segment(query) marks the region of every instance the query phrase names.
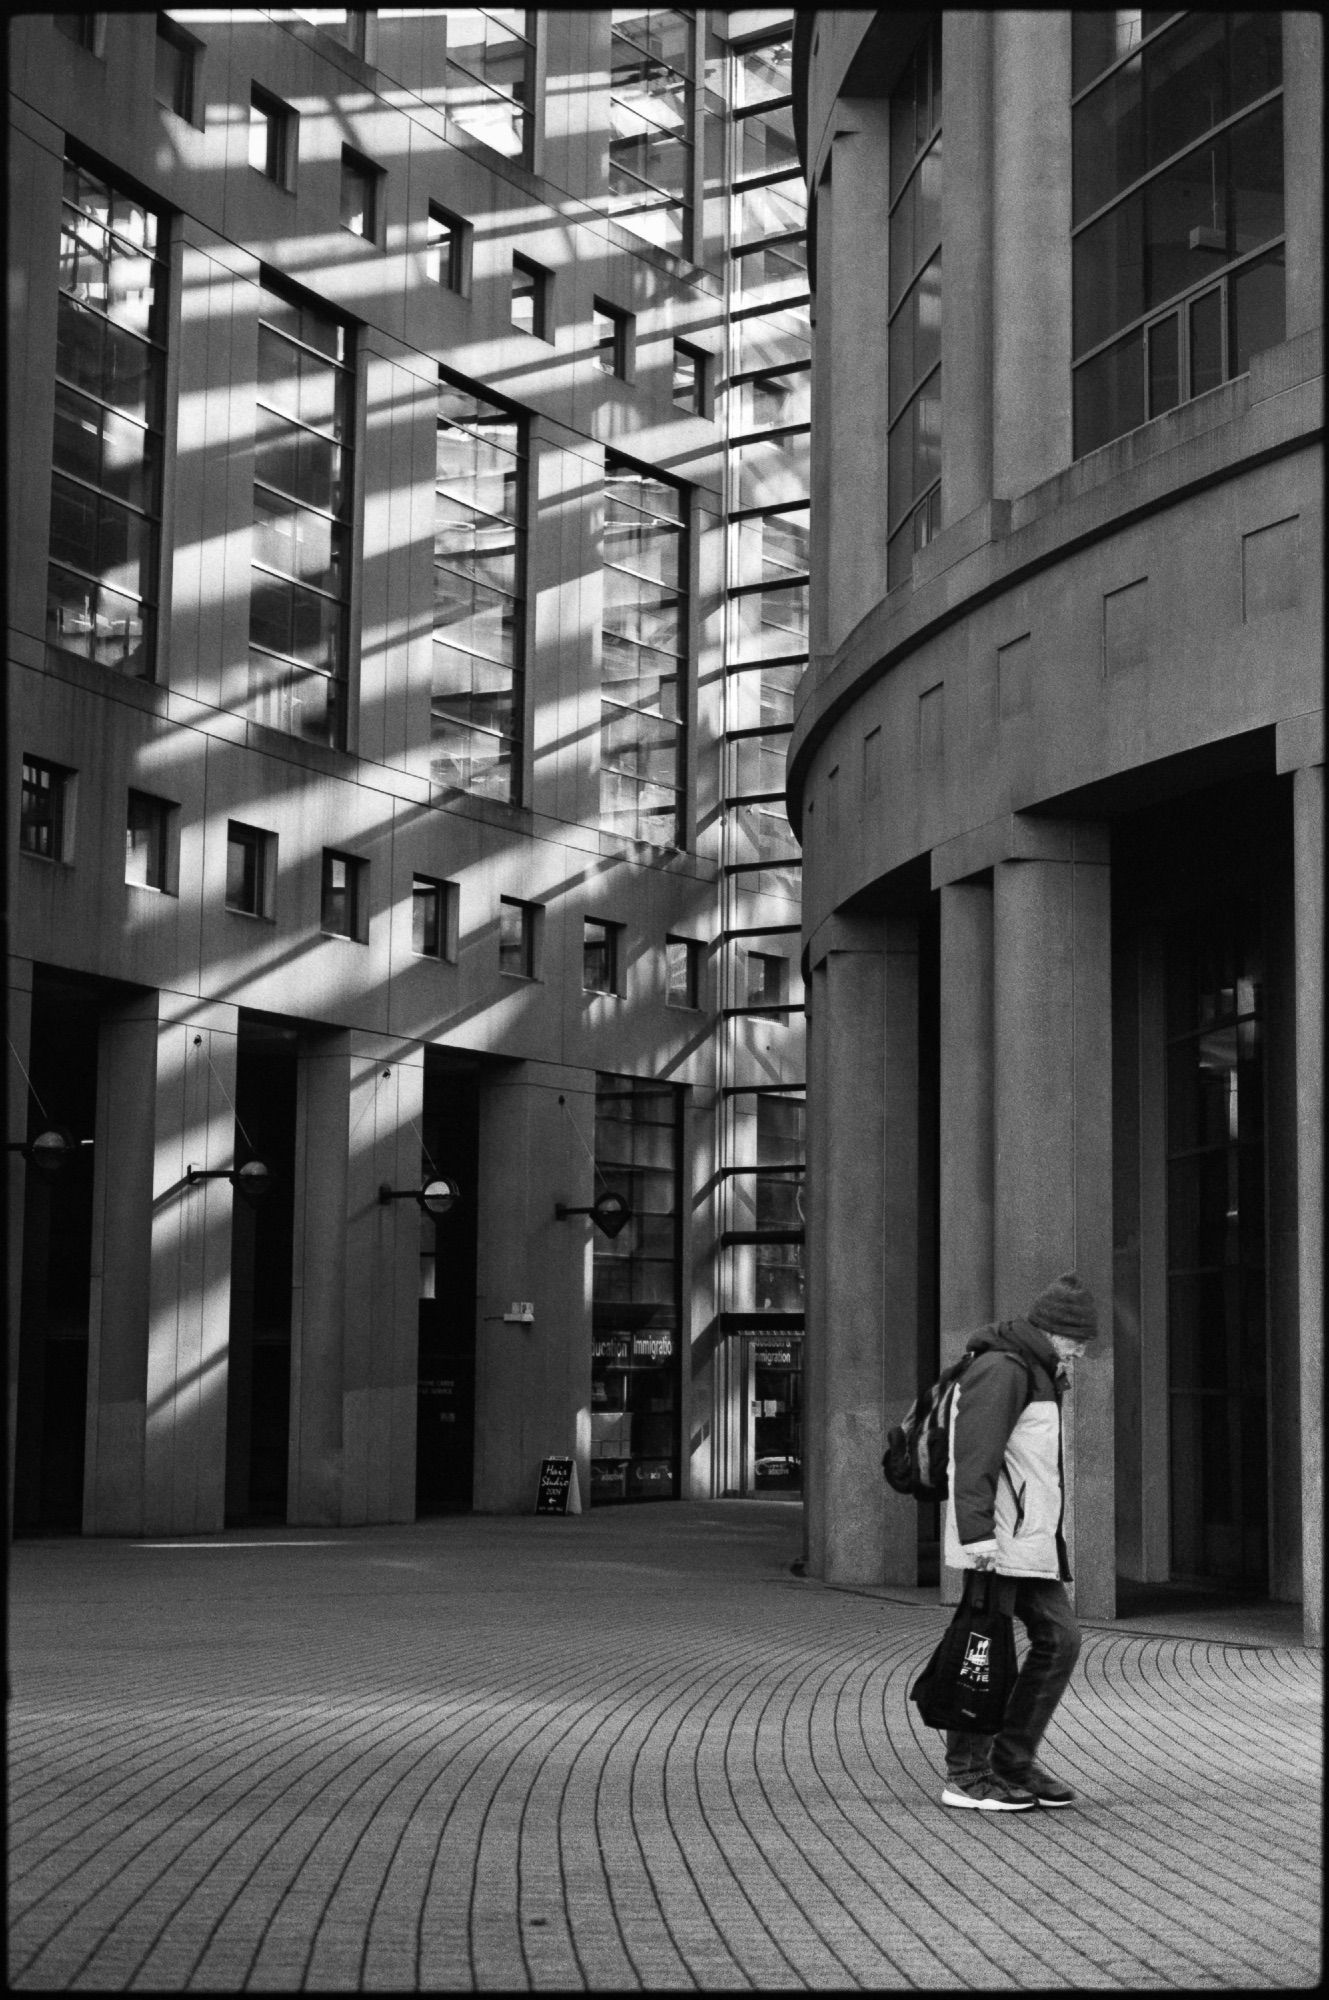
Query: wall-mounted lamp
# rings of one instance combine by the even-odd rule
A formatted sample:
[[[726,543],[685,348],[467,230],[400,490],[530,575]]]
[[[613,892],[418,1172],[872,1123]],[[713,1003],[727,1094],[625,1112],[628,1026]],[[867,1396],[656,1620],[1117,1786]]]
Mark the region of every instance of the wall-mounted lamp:
[[[461,1190],[455,1181],[447,1177],[438,1177],[428,1181],[418,1188],[395,1190],[386,1181],[380,1185],[378,1196],[379,1203],[385,1206],[398,1199],[414,1199],[424,1213],[437,1217],[446,1214],[460,1198]]]
[[[205,1170],[191,1165],[187,1167],[185,1178],[187,1183],[192,1186],[209,1179],[227,1178],[237,1193],[251,1205],[257,1204],[268,1194],[271,1182],[270,1170],[261,1160],[253,1159],[238,1168],[229,1169]]]
[[[590,1215],[595,1225],[612,1239],[618,1235],[632,1219],[632,1211],[626,1198],[620,1193],[605,1191],[590,1207],[573,1207],[560,1203],[556,1204],[555,1217],[561,1220],[573,1215]]]
[[[42,1131],[30,1142],[9,1142],[7,1150],[20,1153],[26,1162],[48,1178],[53,1178],[71,1157],[83,1147],[93,1145],[93,1140],[77,1141],[67,1128],[53,1126]]]

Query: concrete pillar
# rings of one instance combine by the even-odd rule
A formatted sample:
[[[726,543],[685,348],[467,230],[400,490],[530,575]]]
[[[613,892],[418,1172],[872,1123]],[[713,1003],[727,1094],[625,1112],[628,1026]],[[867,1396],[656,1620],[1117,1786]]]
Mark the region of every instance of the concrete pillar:
[[[840,103],[832,149],[832,179],[818,203],[818,311],[834,300],[827,329],[818,328],[818,365],[829,367],[829,396],[818,412],[828,426],[825,459],[836,470],[823,498],[827,511],[827,585],[820,597],[825,624],[816,641],[818,650],[835,650],[886,590],[886,518],[888,410],[885,360],[889,227],[889,131],[887,102],[855,98]],[[879,338],[865,338],[865,329],[879,327]]]
[[[1301,1368],[1302,1544],[1304,1631],[1307,1644],[1323,1644],[1323,1318],[1324,948],[1324,766],[1298,768],[1293,774],[1297,1117],[1298,1276]]]
[[[594,1225],[586,1215],[556,1219],[555,1206],[586,1207],[594,1200],[595,1073],[524,1062],[482,1074],[480,1096],[474,1506],[478,1512],[531,1512],[535,1505],[541,1460],[547,1456],[574,1456],[583,1508],[589,1506],[592,1345],[592,1265]],[[516,1299],[534,1303],[534,1324],[506,1323],[503,1313]]]
[[[999,861],[994,870],[994,990],[995,1118],[994,1309],[1000,1317],[1019,1313],[1058,1272],[1075,1269],[1097,1298],[1101,1330],[1091,1355],[1079,1364],[1065,1407],[1066,1530],[1078,1608],[1089,1617],[1115,1616],[1113,1389],[1111,1347],[1112,1299],[1111,952],[1106,834],[1094,826],[1041,822],[1022,828],[1026,857]]]
[[[917,1583],[918,1510],[888,1495],[879,1471],[886,1430],[917,1392],[918,946],[916,923],[841,921],[814,992],[817,1091],[809,1091],[810,1167],[815,1193],[809,1224],[809,1260],[815,1271],[811,1340],[818,1344],[814,1403],[808,1414],[808,1433],[821,1438],[823,1458],[809,1467],[822,1576],[834,1584]]]
[[[825,1099],[827,1068],[827,962],[824,958],[809,971],[805,984],[807,1088],[805,1207],[805,1333],[803,1353],[803,1525],[805,1574],[825,1577],[826,1543],[825,1505],[826,1349],[828,1334],[822,1249],[826,1234],[825,1191],[830,1173],[831,1128],[818,1112]]]
[[[27,1165],[20,1152],[7,1152],[7,1194],[8,1428],[7,1533],[12,1538],[16,1455],[23,1253]],[[32,961],[22,958],[9,959],[7,1029],[11,1049],[5,1053],[8,1066],[8,1114],[7,1143],[22,1144],[27,1140],[28,1092],[24,1074],[29,1064],[33,975]]]
[[[994,264],[992,302],[993,492],[1000,499],[1016,497],[1071,463],[1071,261],[1068,251],[1071,222],[1071,21],[1069,13],[997,10],[992,13],[994,130],[992,147]],[[966,274],[952,264],[949,241],[945,253],[948,308]]]
[[[413,1201],[379,1203],[378,1188],[410,1189],[420,1185],[424,1049],[364,1034],[336,1032],[310,1043],[300,1053],[292,1310],[291,1430],[288,1517],[293,1524],[344,1526],[414,1519],[419,1275],[419,1211]]]
[[[940,1364],[945,1368],[960,1357],[967,1334],[993,1317],[993,894],[991,876],[945,884],[939,891],[940,929],[939,1022],[940,1057],[939,1162]],[[941,1567],[941,1602],[959,1603],[963,1573]]]
[[[1289,339],[1324,324],[1323,274],[1323,19],[1316,10],[1300,10],[1283,13],[1283,78],[1285,133],[1286,332]]]
[[[83,1525],[84,1535],[137,1535],[144,1530],[146,1408],[154,1221],[153,1196],[157,1075],[162,1022],[156,993],[105,1013],[98,1037],[96,1138],[94,1172]]]
[[[226,1178],[187,1184],[187,1167],[231,1168],[234,1158],[238,1008],[162,994],[156,1028],[155,1122],[143,1460],[143,1532],[175,1534],[220,1531],[224,1521],[232,1189]],[[113,1318],[101,1341],[102,1367],[113,1367],[109,1344]],[[105,1460],[98,1467],[98,1490],[106,1501],[108,1482]],[[106,1378],[116,1401],[124,1384],[116,1372]],[[98,1422],[99,1448],[109,1434]]]
[[[942,330],[942,521],[950,525],[982,506],[992,495],[993,185],[993,13],[946,9],[942,16],[945,164],[942,197],[943,280]]]

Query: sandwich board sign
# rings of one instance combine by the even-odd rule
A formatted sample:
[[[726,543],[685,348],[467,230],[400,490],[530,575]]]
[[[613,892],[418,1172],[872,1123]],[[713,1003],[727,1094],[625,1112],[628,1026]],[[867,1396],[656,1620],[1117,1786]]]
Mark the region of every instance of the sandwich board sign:
[[[551,1457],[542,1461],[536,1506],[536,1514],[580,1514],[582,1510],[575,1461],[570,1457],[563,1458]]]

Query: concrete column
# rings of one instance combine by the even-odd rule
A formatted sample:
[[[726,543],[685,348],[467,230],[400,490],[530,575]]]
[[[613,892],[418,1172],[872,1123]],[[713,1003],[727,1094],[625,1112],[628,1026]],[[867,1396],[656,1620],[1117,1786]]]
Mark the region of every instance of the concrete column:
[[[23,1253],[27,1164],[18,1152],[7,1152],[7,1186],[8,1430],[7,1532],[12,1538],[16,1455]],[[13,1050],[5,1052],[9,1071],[7,1143],[22,1144],[27,1140],[28,1094],[24,1073],[29,1065],[33,972],[31,960],[11,957],[8,968],[7,1034]]]
[[[149,1533],[185,1534],[220,1530],[224,1522],[227,1359],[229,1326],[232,1187],[225,1178],[188,1185],[187,1168],[231,1168],[234,1158],[238,1008],[162,995],[156,1033],[155,1128],[143,1466],[143,1531]],[[102,1330],[102,1366],[110,1366],[112,1322]],[[109,1503],[104,1460],[98,1466],[100,1505]],[[124,1385],[115,1369],[107,1378],[116,1402]],[[98,1425],[100,1441],[116,1426],[108,1412],[108,1430]]]
[[[818,409],[828,425],[826,460],[836,470],[823,499],[827,508],[827,586],[821,598],[826,624],[817,647],[834,650],[886,591],[887,385],[886,375],[889,184],[888,106],[885,101],[854,99],[840,104],[832,150],[832,181],[818,203],[818,311],[833,293],[833,314],[824,345],[819,338],[818,362],[829,359],[829,399]]]
[[[1071,464],[1071,261],[1068,251],[1071,222],[1071,23],[1069,13],[997,10],[992,13],[994,118],[992,240],[994,247],[992,304],[993,492],[1000,499],[1013,498]],[[952,265],[948,242],[945,254],[948,308],[966,274]]]
[[[1289,339],[1323,324],[1323,19],[1316,10],[1300,10],[1283,13],[1284,60],[1286,279],[1286,332]]]
[[[942,353],[942,521],[951,525],[983,505],[992,495],[993,203],[993,14],[989,11],[945,10],[942,17],[944,102],[942,221],[943,258]]]
[[[83,1522],[84,1535],[137,1535],[144,1530],[146,1405],[154,1222],[153,1194],[158,1056],[162,1028],[157,994],[106,1012],[99,1030]]]
[[[589,1506],[593,1224],[587,1215],[556,1219],[555,1205],[587,1206],[595,1199],[594,1150],[595,1104],[594,1073],[523,1062],[481,1076],[479,1152],[479,1210],[474,1503],[477,1512],[530,1512],[535,1504],[541,1460],[546,1456],[574,1456],[583,1508]],[[536,1317],[531,1325],[504,1323],[503,1314],[513,1300],[532,1301]]]
[[[1307,1644],[1323,1644],[1323,1318],[1324,946],[1324,766],[1298,768],[1293,775],[1297,1117],[1298,1275],[1301,1367],[1302,1544],[1304,1631]]]
[[[1112,1296],[1111,954],[1106,836],[1096,827],[1041,822],[1029,831],[1029,857],[999,861],[994,870],[995,1157],[994,1308],[1001,1317],[1017,1313],[1060,1271],[1075,1269],[1099,1301],[1101,1331],[1091,1356],[1080,1363],[1065,1405],[1066,1530],[1079,1610],[1097,1619],[1115,1616],[1113,1387],[1111,1350]]]
[[[891,1499],[881,1478],[880,1461],[889,1421],[901,1414],[917,1390],[918,947],[915,923],[843,922],[815,993],[818,1088],[809,1098],[816,1194],[809,1224],[810,1257],[817,1271],[811,1339],[819,1343],[816,1407],[807,1427],[821,1437],[824,1460],[814,1467],[824,1579],[837,1585],[917,1581],[918,1510]]]
[[[806,1575],[824,1578],[826,1558],[825,1475],[827,1321],[822,1246],[826,1239],[826,1188],[830,1173],[831,1131],[829,1121],[818,1114],[825,1099],[827,1068],[827,961],[823,959],[809,971],[805,987],[807,1051],[807,1109],[805,1203],[805,1331],[803,1359],[804,1438],[803,1557]]]
[[[414,1519],[419,1272],[419,1212],[413,1202],[379,1203],[378,1187],[417,1188],[421,1172],[420,1120],[423,1097],[423,1049],[360,1033],[325,1036],[301,1051],[297,1133],[297,1176],[292,1311],[292,1382],[288,1518],[294,1524],[345,1525]]]
[[[959,1358],[968,1334],[993,1317],[993,891],[990,877],[945,884],[939,891],[940,925],[939,1028],[940,1051],[939,1170],[940,1362],[943,1368]],[[959,1603],[963,1573],[942,1566],[940,1597],[944,1604]]]

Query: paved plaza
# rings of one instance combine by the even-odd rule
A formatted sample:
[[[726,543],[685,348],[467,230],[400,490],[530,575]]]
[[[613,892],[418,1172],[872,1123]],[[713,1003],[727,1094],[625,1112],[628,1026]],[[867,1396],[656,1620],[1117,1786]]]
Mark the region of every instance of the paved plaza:
[[[939,1744],[905,1696],[946,1618],[926,1594],[830,1591],[793,1573],[802,1533],[795,1502],[716,1503],[605,1510],[583,1518],[453,1518],[402,1528],[234,1533],[204,1542],[20,1541],[10,1552],[8,1977],[23,1990],[835,1988],[1270,1988],[1314,1986],[1321,1969],[1320,1656],[1282,1635],[1180,1618],[1093,1628],[1046,1746],[1046,1762],[1082,1792],[1076,1811],[992,1816],[941,1808]]]

